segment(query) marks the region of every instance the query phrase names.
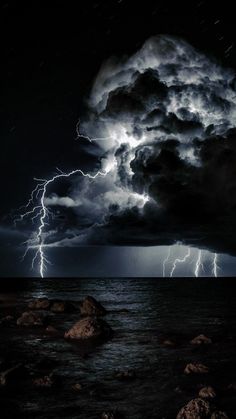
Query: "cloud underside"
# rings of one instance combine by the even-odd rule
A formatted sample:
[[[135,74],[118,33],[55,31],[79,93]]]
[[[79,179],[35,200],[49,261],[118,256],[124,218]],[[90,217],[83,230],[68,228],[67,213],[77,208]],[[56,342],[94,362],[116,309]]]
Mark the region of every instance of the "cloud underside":
[[[100,244],[151,245],[171,244],[177,241],[219,252],[236,253],[234,242],[236,230],[236,81],[233,71],[224,68],[196,50],[184,41],[167,36],[158,36],[147,41],[139,52],[127,59],[113,59],[104,64],[95,81],[88,104],[88,110],[80,125],[80,131],[95,140],[99,165],[109,168],[107,177],[93,181],[81,180],[73,184],[71,197],[48,196],[47,205],[64,207],[65,223],[57,243],[65,244],[65,240],[72,245],[80,243]],[[62,237],[67,231],[74,231],[74,236]],[[92,155],[95,149],[91,143]],[[69,207],[70,214],[65,214]]]

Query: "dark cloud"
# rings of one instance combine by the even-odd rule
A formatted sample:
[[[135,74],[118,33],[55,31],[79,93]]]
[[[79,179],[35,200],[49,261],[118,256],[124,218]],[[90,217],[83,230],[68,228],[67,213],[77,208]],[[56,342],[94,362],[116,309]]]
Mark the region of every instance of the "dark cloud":
[[[140,50],[128,59],[110,60],[103,65],[96,79],[87,106],[89,110],[79,125],[79,139],[83,152],[92,154],[94,161],[94,174],[98,170],[104,174],[93,179],[75,177],[66,191],[48,193],[46,205],[56,208],[58,212],[51,226],[52,231],[45,232],[44,240],[50,245],[59,246],[77,245],[83,243],[152,245],[171,244],[178,241],[218,252],[236,253],[234,238],[236,231],[236,133],[235,124],[236,110],[235,77],[233,72],[220,66],[182,40],[167,36],[158,36],[148,40]]]

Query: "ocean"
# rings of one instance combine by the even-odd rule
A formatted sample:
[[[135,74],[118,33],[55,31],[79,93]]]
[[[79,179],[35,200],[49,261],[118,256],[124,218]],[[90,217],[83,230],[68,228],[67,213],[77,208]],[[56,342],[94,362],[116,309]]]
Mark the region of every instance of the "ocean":
[[[236,361],[235,357],[236,341],[236,280],[232,278],[183,278],[164,279],[156,278],[77,278],[23,279],[1,279],[0,292],[0,305],[1,317],[11,315],[15,318],[11,324],[3,323],[0,327],[0,370],[18,363],[23,365],[22,373],[8,385],[0,387],[1,417],[18,418],[55,419],[62,418],[73,419],[78,418],[91,419],[100,418],[103,412],[112,411],[118,412],[121,417],[132,419],[174,419],[181,407],[197,396],[200,388],[209,385],[213,386],[217,396],[214,402],[217,408],[226,412],[230,418],[236,417]],[[73,342],[64,339],[63,335],[80,317],[78,303],[88,295],[94,296],[108,311],[104,319],[112,328],[114,332],[113,338],[102,343],[96,344]],[[58,335],[48,334],[43,327],[27,328],[16,326],[15,320],[27,307],[30,299],[44,297],[69,301],[74,304],[75,310],[70,313],[50,314],[50,323],[59,331]],[[32,386],[32,380],[35,376],[50,374],[55,377],[55,384],[50,388],[39,389]],[[186,363],[199,362],[209,367],[209,374],[183,374]],[[212,339],[212,345],[192,345],[189,341],[199,334],[203,334]],[[121,381],[116,377],[117,371],[134,371],[133,376],[128,380]],[[81,391],[77,392],[72,389],[75,383],[81,384]],[[165,339],[174,342],[173,346],[164,344]]]

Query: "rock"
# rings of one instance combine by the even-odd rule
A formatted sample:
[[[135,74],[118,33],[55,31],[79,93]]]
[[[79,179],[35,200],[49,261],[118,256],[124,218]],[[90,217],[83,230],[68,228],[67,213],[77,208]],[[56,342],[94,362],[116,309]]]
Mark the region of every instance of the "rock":
[[[103,412],[101,416],[101,419],[118,419],[120,416],[116,413],[111,411],[109,412]]]
[[[67,310],[67,306],[65,302],[61,301],[56,301],[52,303],[50,310],[55,313],[63,313]]]
[[[33,300],[28,304],[28,308],[32,310],[44,310],[49,309],[50,305],[50,301],[46,298],[38,298]]]
[[[169,339],[165,339],[162,343],[164,346],[171,347],[175,347],[176,346],[175,342]]]
[[[134,370],[128,370],[124,371],[118,371],[115,375],[116,378],[123,381],[127,381],[132,380],[136,378],[136,374]]]
[[[58,333],[58,330],[54,327],[50,325],[48,327],[47,325],[46,332],[51,333]]]
[[[54,383],[51,377],[51,375],[47,376],[44,376],[40,378],[38,378],[34,380],[33,381],[33,385],[37,387],[48,388],[50,388]]]
[[[44,323],[45,318],[41,315],[39,313],[35,313],[35,312],[30,311],[28,312],[24,312],[17,320],[17,325],[20,326],[42,326]]]
[[[208,402],[201,399],[201,398],[197,398],[192,400],[188,403],[181,409],[177,415],[176,419],[200,419],[209,417],[210,413],[210,406]]]
[[[205,399],[211,399],[216,397],[216,394],[214,390],[211,386],[207,386],[209,387],[204,387],[200,389],[199,393],[199,397]]]
[[[15,371],[23,365],[21,364],[17,364],[17,365],[6,370],[0,373],[0,386],[4,386],[6,385],[8,376],[12,374]]]
[[[194,345],[209,344],[213,343],[212,342],[212,340],[203,334],[200,334],[200,335],[191,340],[191,342],[190,343]]]
[[[72,384],[72,389],[77,392],[79,392],[83,389],[82,388],[81,384],[77,383],[76,382],[73,386]]]
[[[82,303],[81,302],[80,309],[81,315],[90,316],[103,316],[106,314],[106,310],[105,309],[97,300],[90,296],[87,296]]]
[[[209,368],[206,366],[200,363],[190,363],[188,364],[187,364],[184,370],[184,373],[187,374],[193,374],[191,373],[200,374],[204,374],[209,372]]]
[[[211,419],[229,419],[226,413],[222,411],[216,411],[211,415]]]
[[[67,338],[74,339],[78,339],[101,338],[107,338],[111,336],[112,334],[112,330],[108,324],[104,321],[95,317],[86,317],[74,324],[71,329],[65,333],[64,337]]]

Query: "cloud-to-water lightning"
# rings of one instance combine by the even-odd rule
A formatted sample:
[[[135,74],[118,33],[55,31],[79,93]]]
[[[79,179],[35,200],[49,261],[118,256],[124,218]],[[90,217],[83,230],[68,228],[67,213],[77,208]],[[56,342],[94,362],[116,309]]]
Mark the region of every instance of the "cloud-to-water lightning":
[[[58,174],[53,176],[48,180],[42,179],[35,179],[39,181],[39,182],[32,192],[29,200],[24,209],[26,209],[37,200],[40,201],[33,208],[32,210],[27,211],[21,215],[16,221],[20,221],[29,216],[33,215],[32,219],[39,219],[39,226],[37,230],[35,238],[32,238],[27,241],[27,248],[25,253],[23,257],[25,257],[29,249],[36,249],[36,252],[33,258],[32,263],[32,268],[38,259],[39,263],[39,272],[42,279],[45,274],[46,266],[49,262],[46,257],[44,251],[45,244],[43,234],[44,236],[44,229],[47,224],[47,219],[49,214],[49,210],[45,204],[45,200],[48,186],[53,183],[57,180],[63,178],[67,178],[77,174],[93,179],[99,176],[106,176],[111,168],[107,168],[106,170],[102,171],[98,171],[94,174],[85,173],[80,169],[73,170],[67,173],[62,172]]]
[[[174,261],[172,269],[170,273],[170,277],[173,277],[174,272],[177,266],[177,264],[181,263],[185,263],[186,261],[189,257],[191,253],[191,251],[189,247],[187,253],[181,260],[180,258],[176,258]]]
[[[198,255],[195,268],[195,277],[199,277],[200,269],[202,269],[203,271],[204,267],[203,269],[202,258],[202,250],[199,250],[198,253]]]
[[[218,274],[218,269],[219,269],[218,265],[217,261],[218,263],[218,257],[217,253],[214,253],[213,264],[213,269],[212,271],[215,277],[219,276],[218,275],[217,272]]]
[[[163,262],[163,277],[167,276],[166,275],[166,265],[168,262],[170,258],[171,250],[171,246],[169,246],[167,255]]]

